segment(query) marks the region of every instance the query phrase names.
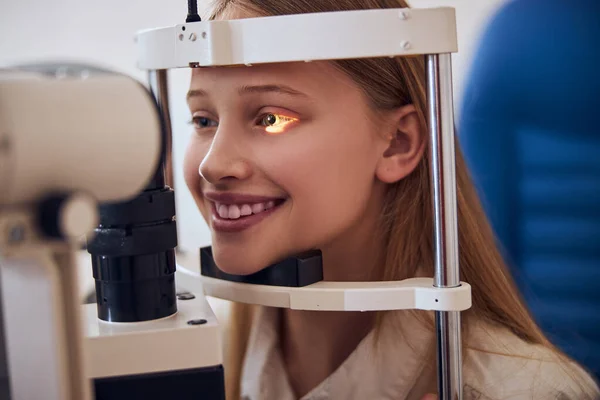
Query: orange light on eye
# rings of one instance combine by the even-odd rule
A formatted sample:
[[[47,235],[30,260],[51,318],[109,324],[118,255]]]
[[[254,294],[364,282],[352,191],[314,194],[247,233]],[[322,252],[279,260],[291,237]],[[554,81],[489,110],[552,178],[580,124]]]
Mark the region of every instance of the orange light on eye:
[[[265,127],[266,132],[272,135],[277,135],[283,133],[288,126],[293,123],[299,120],[296,118],[284,116],[277,116],[277,121],[275,124]]]

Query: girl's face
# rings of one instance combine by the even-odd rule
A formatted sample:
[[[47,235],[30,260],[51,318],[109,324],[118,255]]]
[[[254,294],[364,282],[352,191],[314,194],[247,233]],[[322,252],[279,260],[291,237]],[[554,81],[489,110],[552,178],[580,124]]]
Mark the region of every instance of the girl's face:
[[[305,250],[344,246],[344,240],[377,217],[383,201],[384,183],[376,176],[382,157],[391,144],[384,134],[393,118],[375,117],[368,106],[364,95],[351,79],[326,62],[255,65],[251,67],[201,68],[193,71],[188,100],[194,131],[186,155],[184,168],[186,183],[211,230],[213,254],[217,265],[226,272],[237,274],[250,274],[282,259]]]

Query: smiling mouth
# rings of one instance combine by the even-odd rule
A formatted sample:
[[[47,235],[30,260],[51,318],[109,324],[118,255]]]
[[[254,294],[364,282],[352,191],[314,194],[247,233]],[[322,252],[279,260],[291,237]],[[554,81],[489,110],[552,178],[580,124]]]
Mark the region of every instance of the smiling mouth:
[[[230,204],[218,202],[212,202],[213,208],[213,213],[216,219],[219,219],[225,221],[234,221],[241,220],[256,216],[260,216],[268,214],[285,202],[285,199],[276,199],[267,201],[241,204]]]
[[[215,211],[219,218],[229,220],[237,220],[246,217],[259,214],[272,209],[278,206],[284,202],[283,198],[278,200],[273,200],[264,202],[241,204],[227,204],[215,202],[214,205]]]

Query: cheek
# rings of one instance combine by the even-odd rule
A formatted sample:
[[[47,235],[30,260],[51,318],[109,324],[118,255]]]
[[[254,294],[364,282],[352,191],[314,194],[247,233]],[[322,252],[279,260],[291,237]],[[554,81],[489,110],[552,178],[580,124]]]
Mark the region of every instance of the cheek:
[[[302,198],[309,208],[315,212],[313,217],[332,221],[355,217],[360,211],[369,195],[373,181],[374,169],[373,165],[367,154],[365,154],[366,149],[343,144],[339,144],[334,151],[318,151],[319,156],[305,163],[306,174],[300,175],[302,187],[306,188],[302,194]]]
[[[331,240],[337,235],[357,222],[364,214],[374,182],[375,168],[376,162],[374,144],[370,139],[369,133],[359,129],[338,126],[335,130],[331,127],[318,130],[312,129],[311,138],[299,138],[272,152],[270,157],[265,153],[263,160],[269,159],[273,162],[264,168],[271,171],[270,175],[291,197],[291,217],[293,221],[295,242],[314,241],[303,245],[309,246]],[[313,132],[328,132],[319,136]]]

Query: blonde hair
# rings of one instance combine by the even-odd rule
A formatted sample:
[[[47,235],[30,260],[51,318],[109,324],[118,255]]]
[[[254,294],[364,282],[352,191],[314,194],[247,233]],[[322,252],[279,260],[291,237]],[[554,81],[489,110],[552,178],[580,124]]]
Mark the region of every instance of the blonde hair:
[[[478,320],[508,328],[512,333],[526,342],[553,348],[532,318],[519,295],[495,243],[495,238],[480,204],[457,143],[456,164],[460,278],[472,286],[472,307],[462,315],[463,343],[467,341],[467,328],[472,321]],[[401,280],[413,277],[417,275],[434,276],[433,219],[429,169],[429,157],[426,153],[418,166],[409,176],[389,187],[382,212],[381,231],[384,249],[382,269],[374,271],[374,280]],[[415,104],[423,128],[427,128],[426,113],[425,66],[423,57],[399,57],[394,59],[386,58],[334,61],[334,65],[351,77],[363,91],[373,111],[389,110],[408,104]],[[268,16],[365,9],[402,8],[409,6],[402,0],[217,0],[210,19],[218,18],[232,5],[255,15]],[[226,343],[226,382],[228,399],[239,399],[241,370],[252,319],[253,306],[234,302],[229,318],[231,322]],[[432,325],[431,313],[415,311],[422,320]],[[383,317],[390,313],[378,314],[376,329],[380,328]]]

